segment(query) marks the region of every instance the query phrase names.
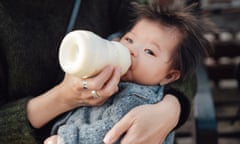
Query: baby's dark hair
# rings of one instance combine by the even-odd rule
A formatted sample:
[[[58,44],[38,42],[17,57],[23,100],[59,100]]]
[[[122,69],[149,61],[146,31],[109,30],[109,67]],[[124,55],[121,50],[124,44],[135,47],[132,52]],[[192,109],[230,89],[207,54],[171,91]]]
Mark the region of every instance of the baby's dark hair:
[[[214,30],[214,25],[204,17],[194,12],[194,8],[198,5],[196,3],[184,8],[162,7],[158,2],[158,0],[154,0],[150,5],[144,5],[136,3],[133,3],[135,9],[136,19],[134,19],[134,24],[143,19],[146,19],[152,21],[158,22],[162,25],[169,27],[177,28],[180,33],[182,38],[177,46],[176,51],[172,57],[173,62],[172,64],[172,68],[180,70],[181,74],[181,79],[184,79],[194,73],[199,64],[201,64],[205,56],[208,56],[212,49],[210,42],[204,37],[204,33]]]

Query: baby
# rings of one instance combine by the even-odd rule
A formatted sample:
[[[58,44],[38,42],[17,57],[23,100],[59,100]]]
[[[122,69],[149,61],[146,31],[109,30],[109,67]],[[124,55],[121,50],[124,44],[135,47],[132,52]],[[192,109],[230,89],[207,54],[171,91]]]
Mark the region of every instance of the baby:
[[[204,23],[198,18],[191,13],[193,6],[188,7],[180,10],[172,10],[160,7],[156,2],[149,6],[135,4],[136,12],[137,17],[134,24],[129,31],[124,34],[119,42],[129,49],[131,57],[131,65],[127,72],[121,77],[121,81],[119,85],[119,91],[106,101],[103,105],[94,107],[81,107],[67,113],[55,124],[52,130],[52,136],[44,142],[48,142],[62,144],[101,144],[106,133],[128,112],[135,107],[144,104],[153,104],[159,102],[163,96],[164,85],[171,83],[178,80],[183,80],[190,75],[195,72],[197,66],[209,52],[209,42],[205,39],[203,34],[210,29],[208,23]],[[164,142],[165,144],[170,143],[168,139],[171,135],[171,132]]]

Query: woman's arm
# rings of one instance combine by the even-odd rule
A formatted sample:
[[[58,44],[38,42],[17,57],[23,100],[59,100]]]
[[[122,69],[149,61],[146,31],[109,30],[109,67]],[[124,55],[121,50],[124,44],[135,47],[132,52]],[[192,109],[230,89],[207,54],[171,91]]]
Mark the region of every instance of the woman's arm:
[[[181,111],[178,123],[176,127],[174,128],[177,128],[181,126],[185,123],[189,116],[192,103],[194,97],[196,93],[197,84],[196,81],[196,76],[195,74],[193,75],[187,79],[183,81],[179,81],[175,83],[171,84],[167,86],[164,93],[167,94],[171,94],[171,95],[176,97],[177,98],[179,102],[181,107]]]
[[[47,92],[37,97],[33,98],[29,96],[23,99],[17,100],[11,103],[6,104],[0,106],[0,129],[1,127],[0,136],[0,143],[6,143],[17,144],[21,143],[36,144],[36,141],[41,141],[42,137],[38,134],[47,134],[41,131],[45,131],[45,126],[47,123],[58,115],[77,106],[86,105],[98,105],[102,103],[113,93],[117,90],[117,86],[120,78],[120,74],[119,70],[110,66],[103,70],[100,74],[93,78],[87,79],[88,83],[89,90],[82,91],[81,83],[81,79],[69,76],[66,76],[63,82],[57,86],[53,88]],[[1,72],[1,77],[0,97],[1,102],[5,100],[2,98],[8,98],[2,86],[2,81],[2,76],[4,77]],[[102,99],[93,99],[90,92],[88,92],[92,89],[97,89],[101,98]],[[71,91],[65,90],[71,87]],[[77,95],[80,93],[76,90],[80,91],[81,95]],[[50,128],[48,124],[46,128]],[[40,127],[42,129],[35,129]],[[72,90],[75,89],[76,91]],[[1,70],[1,64],[0,69]],[[108,83],[105,82],[108,81]]]
[[[152,98],[151,96],[141,95],[143,91],[139,92],[140,88],[136,91],[133,90],[138,89],[134,86],[135,88],[128,91],[120,91],[120,93],[114,96],[113,100],[108,101],[106,105],[98,107],[97,110],[95,108],[91,109],[82,109],[80,108],[75,111],[74,112],[67,121],[65,125],[60,125],[57,131],[57,133],[63,144],[64,143],[69,143],[88,144],[92,143],[93,144],[102,142],[104,136],[110,129],[116,123],[129,111],[135,107],[140,105],[147,104],[151,103],[158,100],[160,98]],[[56,138],[52,137],[45,142],[56,139]],[[89,115],[89,118],[84,117],[83,113]],[[90,119],[90,122],[84,122],[88,119]],[[143,92],[148,93],[148,90]],[[91,118],[92,115],[95,118]],[[98,117],[102,117],[99,120]],[[126,85],[123,86],[126,88]],[[71,139],[68,138],[71,137]]]
[[[103,103],[114,93],[118,90],[118,85],[120,78],[120,69],[115,69],[111,66],[109,66],[106,68],[95,77],[89,78],[86,80],[88,83],[88,89],[84,89],[82,86],[82,80],[79,78],[71,76],[66,74],[64,80],[60,84],[43,94],[30,100],[27,105],[27,116],[32,126],[36,128],[40,128],[53,119],[57,116],[67,111],[75,108],[80,106],[93,105],[99,105]],[[98,99],[94,99],[91,94],[91,90],[97,90],[98,95],[102,97]]]
[[[177,98],[175,96],[167,95],[166,95],[163,100],[156,104],[152,105],[145,105],[137,107],[132,110],[119,121],[107,134],[104,139],[105,144],[111,144],[115,142],[119,137],[121,135],[126,132],[127,132],[122,141],[120,141],[124,144],[132,143],[143,144],[149,143],[154,144],[158,144],[163,142],[166,137],[169,133],[177,124],[180,112],[180,105]]]
[[[129,112],[124,118],[111,129],[105,137],[104,141],[106,144],[110,144],[114,142],[123,133],[127,132],[122,142],[123,144],[132,143],[132,142],[141,144],[148,143],[158,144],[159,142],[163,142],[169,132],[175,128],[181,126],[187,119],[189,114],[190,108],[190,104],[193,98],[196,91],[196,77],[194,76],[184,81],[172,84],[167,87],[165,91],[165,96],[163,100],[157,104],[153,105],[147,105],[138,107]]]

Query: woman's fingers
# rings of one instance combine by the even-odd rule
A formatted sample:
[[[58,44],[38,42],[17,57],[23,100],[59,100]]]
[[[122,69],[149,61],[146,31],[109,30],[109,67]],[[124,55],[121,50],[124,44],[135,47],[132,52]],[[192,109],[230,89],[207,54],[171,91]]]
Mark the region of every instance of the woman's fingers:
[[[83,81],[87,81],[87,85],[88,89],[86,90],[91,90],[89,91],[95,90],[99,96],[106,96],[108,97],[115,93],[118,89],[118,82],[119,84],[121,74],[119,68],[115,68],[111,66],[108,66],[100,73],[96,76],[91,78],[86,79]]]
[[[82,85],[84,84],[81,84],[85,81],[87,84],[87,89],[96,90],[102,89],[107,82],[111,77],[113,73],[114,69],[114,67],[112,66],[108,66],[104,69],[102,69],[104,70],[100,72],[97,76],[83,80],[81,80],[80,85],[83,89]]]
[[[93,77],[85,79],[76,78],[68,78],[71,80],[75,81],[73,85],[75,91],[77,96],[76,97],[75,99],[77,100],[79,104],[90,105],[100,105],[104,103],[109,97],[117,91],[118,91],[118,84],[120,80],[120,75],[121,77],[120,70],[117,68],[112,67],[114,66],[107,66],[107,67],[97,75]]]
[[[119,69],[112,66],[107,66],[107,67],[103,69],[100,73],[93,77],[89,78],[83,79],[73,76],[66,74],[64,79],[62,83],[60,85],[62,101],[67,104],[73,106],[77,106],[96,105],[100,105],[104,103],[109,97],[117,91],[118,91],[118,82],[119,84],[121,74]]]
[[[116,124],[115,124],[113,128],[108,132],[104,138],[104,140],[103,140],[105,144],[111,144],[118,140],[122,134],[123,134],[131,127],[133,119],[132,118],[130,115],[126,115]]]
[[[156,104],[152,105],[145,105],[139,106],[133,109],[124,116],[107,134],[104,139],[105,144],[111,144],[117,141],[122,135],[123,137],[121,140],[121,144],[147,144],[145,143],[153,144],[157,144],[162,143],[165,139],[167,135],[172,129],[175,125],[173,125],[168,121],[172,121],[162,116],[164,115],[165,117],[166,113],[166,109],[162,110],[161,105],[163,104]]]
[[[118,91],[118,85],[120,80],[121,74],[120,70],[121,69],[118,68],[114,69],[114,70],[111,77],[105,84],[103,88],[99,91],[99,95],[101,95],[107,98],[114,94],[114,93]]]
[[[104,84],[102,88],[98,90],[94,90],[96,94],[98,96],[96,97],[93,95],[91,95],[91,99],[90,97],[89,102],[93,105],[99,105],[103,104],[106,100],[116,92],[118,91],[118,84],[120,80],[120,75],[121,77],[120,70],[118,69],[114,69],[114,70],[111,76],[108,81]],[[92,92],[93,90],[91,90],[91,94]]]
[[[54,135],[48,138],[44,141],[44,144],[57,144],[57,142],[58,136],[56,135]]]

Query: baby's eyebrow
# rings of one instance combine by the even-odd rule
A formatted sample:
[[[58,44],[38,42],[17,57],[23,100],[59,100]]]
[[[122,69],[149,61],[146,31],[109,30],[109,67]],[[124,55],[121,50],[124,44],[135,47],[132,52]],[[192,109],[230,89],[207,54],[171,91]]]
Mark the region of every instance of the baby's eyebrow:
[[[157,42],[153,41],[151,42],[160,52],[161,48],[161,47]]]
[[[136,36],[138,36],[132,31],[127,32],[131,35]]]

